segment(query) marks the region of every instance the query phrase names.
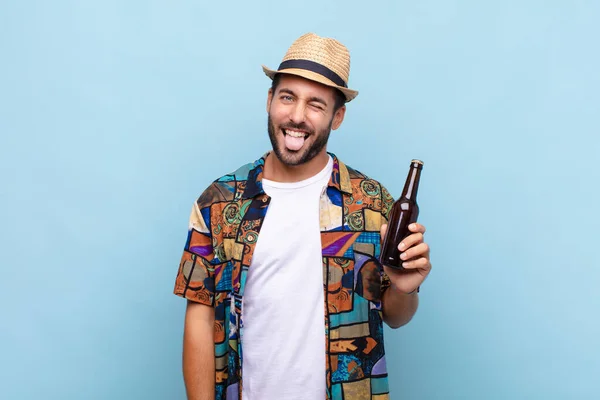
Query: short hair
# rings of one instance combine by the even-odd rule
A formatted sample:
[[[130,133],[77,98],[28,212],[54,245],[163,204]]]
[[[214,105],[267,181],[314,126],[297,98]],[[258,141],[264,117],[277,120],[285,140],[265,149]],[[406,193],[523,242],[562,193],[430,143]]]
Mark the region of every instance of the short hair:
[[[339,90],[334,88],[334,99],[335,97],[334,105],[334,109],[333,111],[334,113],[346,103],[346,99],[345,95]],[[282,74],[275,74],[274,78],[273,76],[272,82],[271,89],[273,93],[275,93],[280,81],[281,75]]]

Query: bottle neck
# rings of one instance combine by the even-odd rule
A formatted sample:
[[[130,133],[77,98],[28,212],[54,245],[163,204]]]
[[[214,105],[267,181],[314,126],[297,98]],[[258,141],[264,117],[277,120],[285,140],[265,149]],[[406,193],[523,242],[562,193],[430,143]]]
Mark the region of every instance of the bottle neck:
[[[417,194],[419,183],[421,173],[422,165],[414,163],[411,166],[401,197],[409,200],[416,201]]]

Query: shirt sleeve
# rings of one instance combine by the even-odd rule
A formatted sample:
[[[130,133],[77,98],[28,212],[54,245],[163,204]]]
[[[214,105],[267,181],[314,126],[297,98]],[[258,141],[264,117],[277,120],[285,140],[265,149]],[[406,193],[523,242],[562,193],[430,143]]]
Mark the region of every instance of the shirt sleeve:
[[[215,285],[214,268],[211,262],[214,258],[214,254],[210,224],[210,206],[201,209],[197,202],[192,208],[190,218],[187,239],[179,267],[175,283],[174,294],[192,301],[211,306],[214,306]]]

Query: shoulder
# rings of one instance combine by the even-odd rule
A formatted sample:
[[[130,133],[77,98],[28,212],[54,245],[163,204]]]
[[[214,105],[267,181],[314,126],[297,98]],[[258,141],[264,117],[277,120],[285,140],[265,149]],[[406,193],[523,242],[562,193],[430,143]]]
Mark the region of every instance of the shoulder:
[[[352,187],[353,191],[360,191],[369,196],[382,197],[384,193],[389,196],[389,193],[385,187],[381,182],[362,172],[347,165],[345,165],[348,172],[348,176],[350,180]]]
[[[387,218],[388,216],[394,201],[393,197],[383,184],[379,181],[362,172],[347,165],[345,165],[351,185],[354,199],[359,199],[364,206],[380,212]]]

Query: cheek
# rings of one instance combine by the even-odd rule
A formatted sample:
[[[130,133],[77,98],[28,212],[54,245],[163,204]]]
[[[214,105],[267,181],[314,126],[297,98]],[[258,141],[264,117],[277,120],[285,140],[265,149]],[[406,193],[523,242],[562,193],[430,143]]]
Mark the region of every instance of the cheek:
[[[272,107],[270,111],[270,116],[272,121],[276,126],[286,121],[286,117],[285,112],[284,112],[280,109],[278,109],[274,107]]]
[[[321,114],[317,114],[319,115],[312,115],[307,117],[306,119],[306,123],[314,129],[318,131],[321,131],[329,127],[329,120]]]

